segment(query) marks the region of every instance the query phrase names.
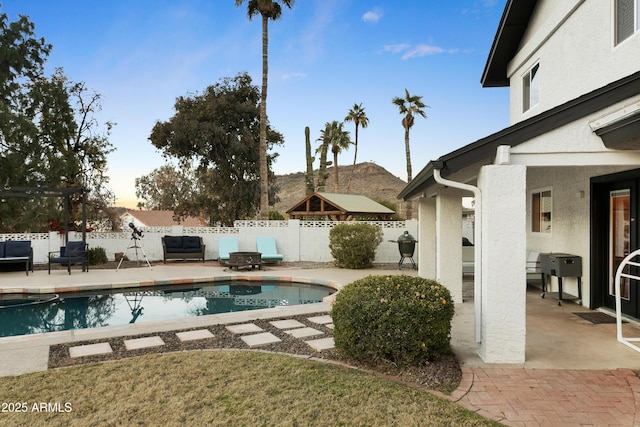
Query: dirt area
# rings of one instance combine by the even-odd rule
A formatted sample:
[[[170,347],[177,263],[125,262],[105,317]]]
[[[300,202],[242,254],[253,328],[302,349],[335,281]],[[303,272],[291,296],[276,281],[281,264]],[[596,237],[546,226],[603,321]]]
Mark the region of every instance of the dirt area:
[[[53,368],[106,361],[138,356],[149,353],[160,353],[214,349],[246,349],[250,348],[238,336],[228,331],[225,326],[216,325],[205,328],[211,331],[213,338],[194,341],[181,342],[176,335],[178,331],[166,332],[122,338],[116,338],[56,345],[50,347],[49,367]],[[381,362],[374,364],[366,364],[342,357],[336,349],[316,351],[299,338],[294,338],[269,323],[277,319],[251,321],[267,332],[271,332],[283,341],[263,347],[260,350],[273,352],[311,356],[343,363],[354,366],[405,384],[439,391],[447,394],[456,389],[461,379],[461,371],[457,358],[452,354],[446,354],[437,360],[418,366],[397,367],[390,363]],[[69,357],[69,346],[109,342],[113,350],[113,354],[75,358]],[[164,346],[138,350],[126,350],[123,339],[141,338],[146,336],[158,336],[165,342]],[[314,339],[331,337],[333,332],[330,328],[310,322],[305,315],[292,318],[323,333],[312,338]]]
[[[299,338],[294,338],[269,323],[277,319],[251,321],[267,332],[271,332],[283,341],[259,348],[259,350],[299,355],[306,355],[347,364],[407,384],[448,393],[456,389],[462,377],[459,362],[452,353],[443,355],[437,360],[418,366],[395,367],[392,363],[383,361],[368,364],[345,358],[335,349],[317,352]],[[181,342],[176,336],[177,331],[156,333],[151,335],[161,337],[165,344],[164,346],[140,350],[126,350],[123,338],[117,338],[58,345],[50,347],[49,367],[53,368],[127,358],[154,352],[164,353],[169,352],[215,349],[246,349],[250,348],[239,337],[229,332],[225,326],[216,325],[207,327],[215,337],[209,339],[186,342]],[[85,357],[72,359],[69,355],[69,347],[94,343],[110,342],[113,354]],[[285,263],[273,268],[278,270],[295,269],[314,269],[334,267],[332,263],[295,262],[297,263]],[[322,335],[314,336],[313,339],[332,337],[332,329],[308,321],[306,315],[293,318],[310,327],[322,331]],[[103,264],[90,266],[90,269],[115,269],[117,265],[114,261]],[[397,264],[377,264],[370,270],[392,270],[397,268]],[[120,268],[130,268],[139,266],[137,261],[124,261]],[[130,339],[145,337],[149,334],[125,338]]]

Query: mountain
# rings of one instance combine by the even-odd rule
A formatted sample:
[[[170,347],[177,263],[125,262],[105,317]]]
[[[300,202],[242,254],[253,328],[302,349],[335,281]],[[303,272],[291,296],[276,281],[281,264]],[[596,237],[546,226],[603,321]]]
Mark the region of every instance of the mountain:
[[[396,197],[406,185],[405,181],[395,176],[379,165],[369,162],[365,162],[354,165],[339,166],[339,193],[358,194],[364,195],[376,201],[387,201],[396,205],[402,215],[403,211],[402,202]],[[275,206],[275,210],[283,214],[305,197],[305,174],[300,172],[276,176],[276,184],[279,189],[278,196],[280,200]],[[326,181],[325,193],[334,193],[334,168],[330,167],[326,171],[330,174]],[[318,172],[314,170],[316,177]]]

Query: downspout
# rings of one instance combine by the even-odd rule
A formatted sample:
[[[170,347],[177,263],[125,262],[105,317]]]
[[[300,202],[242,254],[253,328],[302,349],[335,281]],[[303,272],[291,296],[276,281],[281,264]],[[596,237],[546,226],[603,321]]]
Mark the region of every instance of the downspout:
[[[482,272],[482,220],[482,201],[481,192],[478,187],[446,179],[441,176],[442,162],[434,164],[433,175],[435,182],[446,186],[463,190],[473,193],[475,200],[474,255],[474,302],[475,324],[475,339],[478,344],[482,341],[481,336],[482,292],[481,282]]]

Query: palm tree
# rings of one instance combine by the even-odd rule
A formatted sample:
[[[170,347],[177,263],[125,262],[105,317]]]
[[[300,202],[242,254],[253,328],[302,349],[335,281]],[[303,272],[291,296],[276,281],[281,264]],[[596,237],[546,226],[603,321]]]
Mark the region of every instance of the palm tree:
[[[247,0],[247,13],[249,20],[259,14],[262,19],[262,85],[260,109],[260,125],[259,157],[260,189],[260,219],[268,219],[269,207],[268,195],[269,191],[268,180],[267,147],[266,139],[267,127],[267,120],[266,107],[267,103],[268,69],[268,19],[275,20],[279,19],[282,13],[282,7],[280,3],[288,8],[292,7],[295,0]],[[235,3],[237,7],[243,4],[245,0],[236,0]]]
[[[368,128],[369,120],[361,104],[354,104],[354,105],[348,113],[344,120],[346,122],[354,122],[355,126],[355,147],[354,160],[353,164],[355,167],[357,158],[358,140],[358,134],[359,126],[362,126],[362,128]]]
[[[411,127],[414,125],[414,114],[418,114],[424,118],[428,118],[423,108],[429,107],[422,102],[422,96],[411,95],[405,87],[405,98],[395,97],[392,99],[392,103],[398,106],[400,114],[403,115],[402,124],[405,131],[405,150],[406,156],[407,182],[410,183],[412,179],[412,172],[410,152],[409,135]],[[410,201],[406,203],[406,213],[407,219],[411,219],[411,203]]]
[[[344,122],[333,121],[332,123],[327,122],[324,130],[321,131],[321,139],[323,143],[320,148],[324,145],[330,146],[333,154],[333,163],[335,175],[334,176],[334,192],[339,193],[338,155],[344,149],[348,149],[349,145],[352,143],[350,139],[349,132],[343,129]]]

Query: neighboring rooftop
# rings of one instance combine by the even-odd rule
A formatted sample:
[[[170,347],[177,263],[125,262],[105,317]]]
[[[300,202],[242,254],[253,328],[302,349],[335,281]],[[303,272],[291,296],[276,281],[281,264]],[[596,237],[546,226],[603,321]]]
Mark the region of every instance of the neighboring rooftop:
[[[127,222],[126,217],[128,215],[134,218],[140,226],[157,227],[179,225],[193,227],[198,227],[207,225],[202,219],[194,217],[187,217],[180,221],[174,219],[174,212],[171,210],[137,210],[129,209],[119,217]]]

